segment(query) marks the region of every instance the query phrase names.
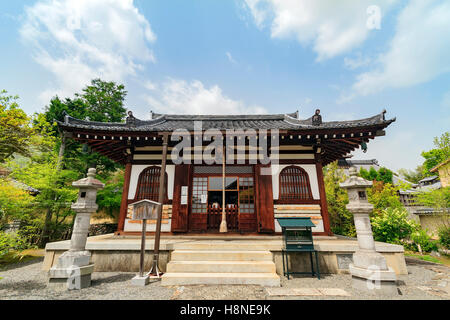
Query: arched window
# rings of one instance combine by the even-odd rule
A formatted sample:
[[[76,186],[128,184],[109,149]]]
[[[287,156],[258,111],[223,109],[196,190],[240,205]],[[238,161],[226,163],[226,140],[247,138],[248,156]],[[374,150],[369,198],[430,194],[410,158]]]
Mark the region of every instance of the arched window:
[[[143,170],[139,176],[135,198],[136,201],[146,199],[154,201],[158,201],[159,195],[160,180],[161,168],[157,166],[151,166]],[[167,193],[167,172],[165,175],[164,197],[164,201],[168,200]]]
[[[286,203],[299,203],[311,200],[313,200],[309,178],[307,172],[303,168],[296,166],[290,166],[285,168],[280,172],[279,179],[279,200]]]

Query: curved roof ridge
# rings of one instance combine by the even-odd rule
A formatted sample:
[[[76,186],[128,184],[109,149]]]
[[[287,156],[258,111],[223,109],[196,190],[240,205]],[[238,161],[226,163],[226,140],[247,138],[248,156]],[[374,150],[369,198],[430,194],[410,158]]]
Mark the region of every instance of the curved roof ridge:
[[[328,121],[323,121],[321,125],[314,126],[312,123],[312,116],[306,119],[297,119],[290,117],[286,117],[286,121],[293,125],[306,126],[313,126],[319,128],[323,126],[328,126],[338,124],[342,124],[344,123],[349,125],[353,124],[357,124],[365,122],[366,123],[371,123],[377,120],[381,123],[385,123],[387,122],[391,123],[397,120],[395,118],[387,120],[386,121],[385,116],[386,110],[385,109],[380,113],[370,117],[360,119],[350,120],[338,121],[340,120]]]
[[[203,114],[159,114],[153,113],[153,117],[163,117],[167,120],[228,120],[234,121],[239,120],[283,120],[286,114],[209,114],[211,115]]]
[[[102,126],[106,127],[113,126],[121,127],[125,127],[130,126],[125,122],[106,122],[96,121],[84,120],[73,117],[66,114],[65,117],[64,121],[60,121],[55,119],[56,122],[62,124],[71,124],[91,126],[93,125],[102,127]],[[135,118],[137,122],[136,124],[139,125],[151,125],[158,124],[165,121],[164,115],[154,119],[148,120],[141,120],[137,118]]]

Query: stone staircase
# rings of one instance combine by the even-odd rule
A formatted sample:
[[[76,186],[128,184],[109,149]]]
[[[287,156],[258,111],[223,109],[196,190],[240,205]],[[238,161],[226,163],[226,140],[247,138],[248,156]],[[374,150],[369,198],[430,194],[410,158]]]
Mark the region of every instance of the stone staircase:
[[[162,277],[162,286],[197,285],[201,284],[214,285],[230,284],[228,285],[241,284],[259,285],[273,287],[280,287],[280,279],[276,272],[276,268],[272,258],[272,253],[268,250],[256,250],[252,247],[231,246],[227,245],[210,244],[202,246],[183,246],[171,252],[171,259],[167,266],[167,271]]]

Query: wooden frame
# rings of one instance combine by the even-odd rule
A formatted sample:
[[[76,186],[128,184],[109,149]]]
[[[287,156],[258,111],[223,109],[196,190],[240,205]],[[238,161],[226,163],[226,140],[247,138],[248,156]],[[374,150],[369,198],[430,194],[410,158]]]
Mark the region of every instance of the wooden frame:
[[[306,170],[299,166],[292,165],[284,168],[279,174],[278,180],[279,182],[279,190],[278,203],[289,204],[299,204],[312,203],[314,200],[312,194],[311,186],[308,173],[307,174]],[[297,189],[301,192],[297,193],[287,193],[282,191],[287,189]],[[295,170],[301,173],[299,175],[293,176],[294,172],[287,172],[290,170]],[[291,181],[282,181],[285,175],[289,177]],[[299,195],[304,195],[304,196],[295,198],[295,197]],[[298,183],[298,185],[294,185],[294,183]],[[302,191],[306,191],[303,194]]]
[[[242,218],[241,215],[238,197],[238,205],[237,207],[238,215],[247,227],[239,232],[256,232],[258,220],[257,211],[257,205],[256,201],[257,197],[256,192],[256,184],[255,171],[254,166],[249,165],[252,167],[252,172],[246,173],[232,173],[226,174],[226,177],[233,177],[237,178],[237,189],[227,190],[228,191],[233,191],[239,194],[240,190],[240,178],[252,178],[254,188],[253,192],[254,202],[254,211],[253,213],[255,222],[255,226],[254,230],[249,230],[248,226],[249,224],[249,213],[242,213]],[[207,178],[207,192],[212,191],[222,191],[222,189],[210,189],[210,183],[209,178],[216,177],[222,177],[222,175],[218,173],[195,173],[194,164],[192,167],[192,175],[190,179],[189,190],[189,220],[188,232],[199,231],[198,224],[202,222],[194,222],[193,219],[195,220],[194,214],[198,218],[205,214],[193,212],[192,206],[193,188],[193,178]],[[235,164],[227,166],[250,166],[248,165],[244,165]],[[204,215],[207,216],[208,212]],[[214,165],[208,165],[211,166],[216,166]],[[208,211],[208,205],[207,208]]]
[[[139,174],[134,201],[137,201],[145,199],[156,201],[158,201],[158,197],[160,182],[161,167],[157,166],[148,166]],[[150,186],[151,186],[151,189],[155,191],[151,194],[155,198],[147,197],[140,197],[139,194],[140,188],[144,188]],[[153,175],[158,179],[156,179],[150,183],[143,182],[141,181],[146,173],[151,170],[155,170]],[[168,200],[168,176],[166,171],[165,176],[164,182],[165,186],[164,199],[165,204]]]

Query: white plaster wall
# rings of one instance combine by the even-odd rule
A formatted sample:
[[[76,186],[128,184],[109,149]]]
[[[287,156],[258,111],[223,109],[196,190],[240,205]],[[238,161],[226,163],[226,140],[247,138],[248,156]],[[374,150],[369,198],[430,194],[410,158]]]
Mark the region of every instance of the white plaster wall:
[[[318,181],[316,167],[314,164],[293,164],[296,166],[303,168],[308,174],[311,187],[312,194],[314,200],[320,200]],[[285,168],[292,165],[288,164],[286,165],[271,165],[272,171],[272,175],[273,197],[274,201],[279,199],[279,173]]]
[[[129,190],[128,199],[134,199],[137,187],[138,180],[140,174],[144,169],[153,165],[132,165]],[[166,168],[167,176],[168,180],[167,185],[168,191],[167,189],[168,197],[169,199],[173,199],[174,178],[175,170],[175,165],[167,165]],[[160,165],[154,165],[156,166],[160,167]]]

